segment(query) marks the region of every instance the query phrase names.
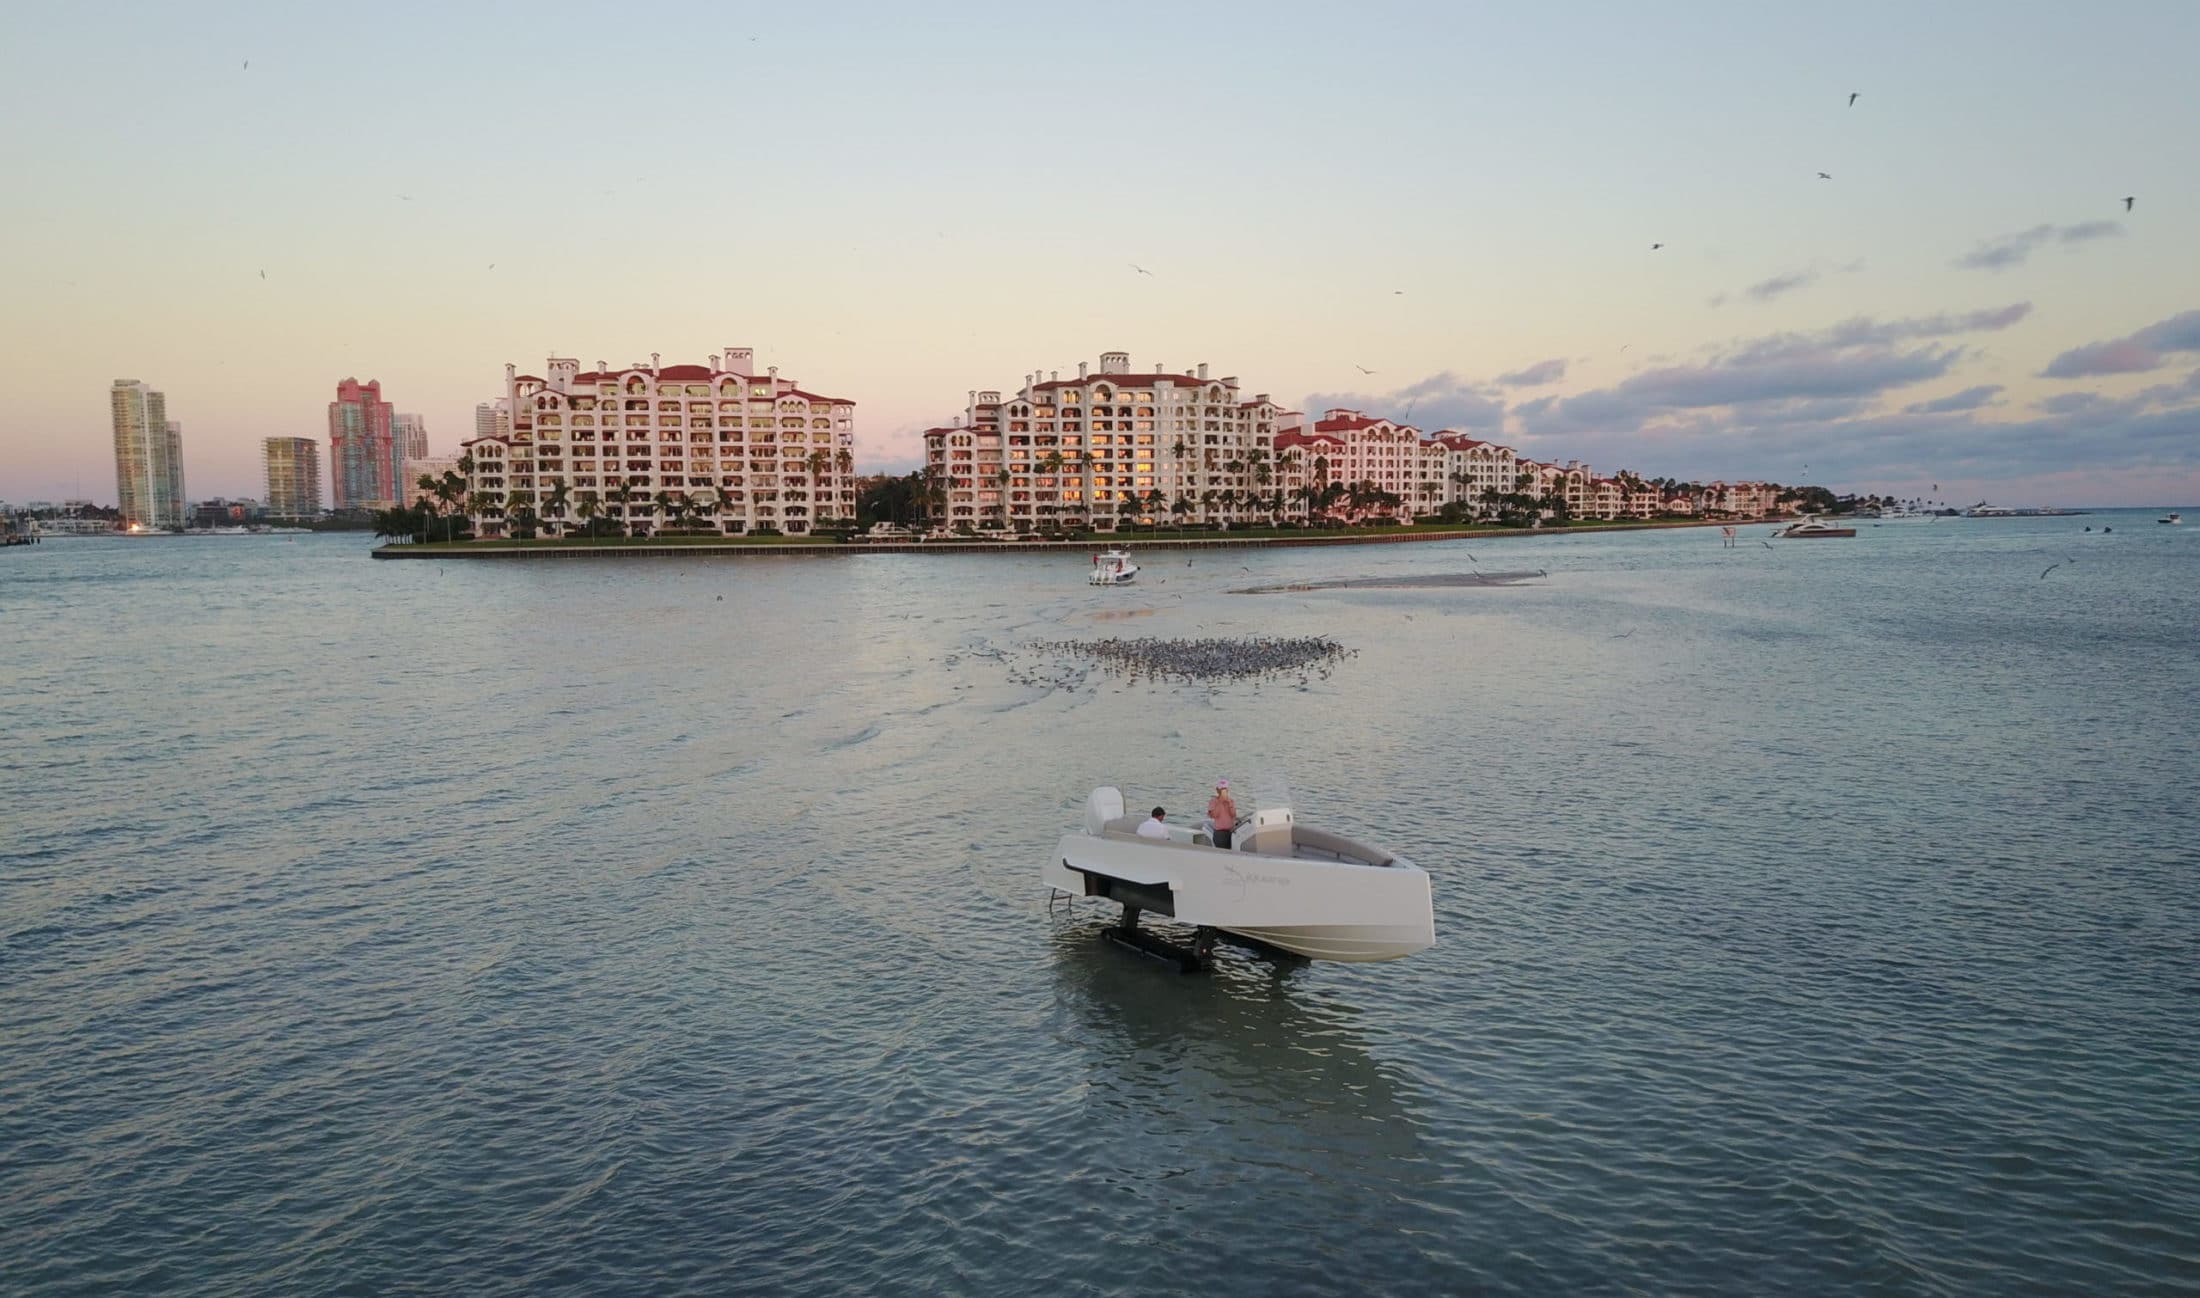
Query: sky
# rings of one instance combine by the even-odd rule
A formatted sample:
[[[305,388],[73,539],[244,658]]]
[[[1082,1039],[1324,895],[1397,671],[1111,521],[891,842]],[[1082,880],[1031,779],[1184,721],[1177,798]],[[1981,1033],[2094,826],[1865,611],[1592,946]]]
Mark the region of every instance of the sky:
[[[692,363],[737,345],[813,390],[856,401],[859,470],[906,470],[922,458],[917,432],[960,413],[969,394],[1124,349],[1137,368],[1209,365],[1300,410],[1341,405],[1508,442],[1530,456],[1685,479],[1757,478],[1968,504],[2155,505],[2200,502],[2200,169],[2193,168],[2200,6],[2189,3],[1575,4],[599,5],[112,4],[21,7],[0,50],[0,165],[12,182],[0,220],[0,500],[115,497],[107,392],[116,377],[155,385],[183,426],[188,495],[260,495],[260,438],[324,436],[337,381],[377,378],[398,409],[423,415],[436,453],[454,452],[511,361],[535,373],[546,356]]]

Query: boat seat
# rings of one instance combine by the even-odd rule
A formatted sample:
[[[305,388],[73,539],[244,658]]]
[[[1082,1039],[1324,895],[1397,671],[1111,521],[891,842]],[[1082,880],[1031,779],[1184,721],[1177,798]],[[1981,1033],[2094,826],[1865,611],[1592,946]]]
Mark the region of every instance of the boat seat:
[[[1136,833],[1137,828],[1147,818],[1142,815],[1127,815],[1108,820],[1103,826],[1103,837],[1123,837],[1142,842],[1154,842],[1159,840],[1146,839]],[[1166,822],[1171,831],[1171,841],[1181,844],[1187,843],[1198,846],[1212,846],[1212,839],[1203,831],[1173,823]]]

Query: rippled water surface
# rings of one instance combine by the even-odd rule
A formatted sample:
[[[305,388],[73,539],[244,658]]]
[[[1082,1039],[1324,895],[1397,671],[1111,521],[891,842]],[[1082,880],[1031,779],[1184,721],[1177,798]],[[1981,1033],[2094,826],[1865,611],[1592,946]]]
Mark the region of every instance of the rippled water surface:
[[[2200,529],[2100,513],[2087,518],[1887,524],[1845,541],[1720,544],[1715,530],[1149,557],[1137,588],[1088,589],[1081,555],[373,564],[353,537],[62,540],[0,556],[0,1290],[10,1294],[1209,1293],[2140,1294],[2200,1287]],[[1238,953],[1190,979],[1098,941],[1099,905],[1049,913],[1037,871],[1096,783],[1191,812],[1220,775],[1290,783],[1303,819],[1381,842],[1431,869],[1440,943],[1396,965],[1279,967]],[[1329,635],[1354,652],[1324,675],[1207,687],[1057,670],[1029,646],[1072,637]],[[1474,571],[1547,571],[1524,585],[1348,588],[1237,596],[1232,588]]]

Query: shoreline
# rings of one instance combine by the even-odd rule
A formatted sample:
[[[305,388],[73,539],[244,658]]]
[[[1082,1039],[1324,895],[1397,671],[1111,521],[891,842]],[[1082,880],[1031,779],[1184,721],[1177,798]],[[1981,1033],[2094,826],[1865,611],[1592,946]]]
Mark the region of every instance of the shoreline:
[[[1359,533],[1341,531],[1234,537],[1226,533],[1195,537],[1167,534],[1146,539],[1133,532],[1075,541],[989,541],[985,540],[824,542],[693,538],[641,539],[388,543],[369,552],[374,559],[506,559],[603,557],[652,557],[905,554],[1010,554],[1090,551],[1113,547],[1140,550],[1249,549],[1435,542],[1496,538],[1541,537],[1603,532],[1755,525],[1789,520],[1756,519],[1748,520],[1669,520],[1579,524],[1560,528],[1455,528],[1439,530]]]

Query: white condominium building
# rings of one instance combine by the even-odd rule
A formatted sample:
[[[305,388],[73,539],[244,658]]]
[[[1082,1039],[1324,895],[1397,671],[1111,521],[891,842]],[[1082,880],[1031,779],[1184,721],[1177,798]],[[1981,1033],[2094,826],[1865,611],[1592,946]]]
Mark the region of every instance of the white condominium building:
[[[930,515],[936,525],[1023,533],[1054,525],[1106,531],[1130,522],[1243,523],[1268,520],[1290,508],[1273,441],[1283,410],[1264,393],[1243,401],[1234,377],[1210,377],[1205,364],[1180,372],[1132,372],[1128,352],[1106,352],[1095,368],[1080,362],[1076,378],[1033,372],[1006,400],[998,390],[972,391],[962,421],[924,432]]]
[[[323,511],[320,471],[320,444],[312,438],[271,437],[262,440],[262,460],[268,516],[284,519],[317,519]]]
[[[475,410],[475,438],[481,438],[508,435],[511,430],[511,420],[508,402],[501,399],[495,402],[478,403]]]
[[[599,516],[623,527],[701,529],[730,535],[764,530],[803,535],[823,520],[854,518],[853,402],[808,392],[773,368],[756,375],[751,348],[731,348],[705,365],[661,365],[655,353],[647,363],[582,371],[576,359],[550,357],[544,376],[520,374],[507,364],[505,405],[510,431],[475,437],[462,447],[473,459],[468,508],[478,535],[502,536],[532,520],[544,535],[566,535]]]

